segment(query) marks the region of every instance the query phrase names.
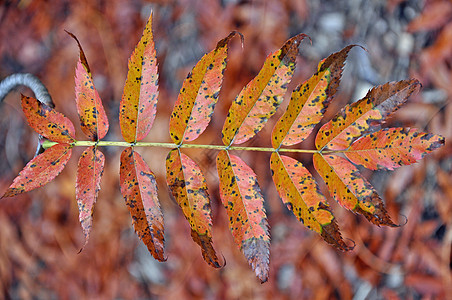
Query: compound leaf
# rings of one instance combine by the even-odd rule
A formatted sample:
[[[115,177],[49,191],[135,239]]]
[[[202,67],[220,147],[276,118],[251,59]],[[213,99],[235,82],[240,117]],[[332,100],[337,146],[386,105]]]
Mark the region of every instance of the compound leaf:
[[[408,165],[414,163],[422,158],[426,154],[444,145],[445,141],[441,136],[428,133],[420,132],[415,129],[403,128],[386,128],[369,135],[364,136],[355,141],[345,153],[346,157],[355,164],[359,164],[369,169],[375,170],[380,169],[392,170],[403,165]]]
[[[22,108],[28,123],[37,133],[55,142],[62,143],[73,143],[75,140],[75,130],[72,122],[65,116],[49,106],[32,97],[29,97],[22,95]]]
[[[46,184],[53,180],[58,175],[61,173],[71,156],[72,152],[72,145],[66,144],[57,144],[49,148],[39,155],[35,157],[30,161],[27,164],[15,179],[11,185],[2,197],[10,197],[33,190]]]
[[[143,32],[141,39],[135,48],[129,60],[128,68],[128,72],[120,105],[120,109],[119,118],[122,135],[125,141],[130,143],[142,140],[149,132],[155,119],[158,96],[158,67],[152,32],[152,13]]]
[[[327,185],[330,192],[334,199],[344,207],[354,212],[364,215],[368,220],[377,225],[396,226],[391,219],[384,207],[383,201],[368,181],[362,177],[357,168],[349,161],[337,155],[323,155],[316,152],[313,157],[314,167],[321,176]]]
[[[104,168],[105,158],[102,152],[96,146],[92,146],[85,149],[80,158],[78,164],[76,178],[76,196],[79,212],[79,218],[85,238],[85,242],[83,248],[87,244],[92,227],[92,223],[94,207],[100,187],[100,183]]]
[[[233,31],[225,38],[218,42],[216,48],[207,54],[205,54],[188,75],[183,84],[177,100],[170,118],[170,134],[175,144],[194,140],[205,130],[209,123],[217,100],[223,79],[223,74],[226,67],[228,48],[228,42],[238,33]]]
[[[65,31],[77,42],[80,52],[80,56],[77,63],[75,79],[75,97],[77,109],[79,116],[82,130],[87,137],[94,141],[101,139],[105,136],[108,131],[109,125],[105,111],[97,91],[95,88],[89,66],[87,60],[80,43],[76,37],[72,33]]]
[[[318,187],[314,179],[307,169],[302,164],[296,160],[275,152],[271,154],[270,165],[273,180],[277,190],[283,202],[289,210],[293,212],[297,219],[308,228],[320,234],[325,241],[339,249],[344,251],[351,250],[344,242],[341,235],[336,221],[328,205],[324,196],[319,192]]]
[[[133,225],[136,233],[146,246],[155,259],[162,261],[166,260],[164,253],[164,236],[163,217],[158,200],[156,179],[154,175],[146,163],[139,154],[132,147],[128,147],[121,153],[120,164],[120,184],[121,192],[126,202],[126,204],[132,217]]]
[[[350,105],[345,106],[332,120],[322,126],[317,135],[315,141],[317,149],[327,148],[333,150],[343,150],[348,148],[354,140],[363,135],[380,130],[382,124],[388,116],[402,105],[413,92],[417,92],[420,87],[419,81],[412,79],[395,82],[391,82],[372,88],[363,99]]]
[[[208,194],[206,181],[200,169],[196,163],[186,155],[181,153],[179,149],[174,149],[169,152],[166,160],[167,182],[173,195],[183,212],[191,227],[191,235],[193,239],[201,248],[203,257],[206,262],[213,267],[218,268],[221,266],[212,244],[212,236],[211,231],[212,223],[210,199]]]
[[[222,130],[222,139],[225,145],[238,144],[244,143],[251,138],[261,130],[267,121],[276,111],[282,101],[288,85],[295,69],[296,59],[301,41],[306,35],[300,34],[285,42],[281,49],[268,56],[259,74],[243,88],[230,107],[227,117]]]
[[[248,166],[238,157],[230,154],[226,151],[221,151],[217,157],[217,168],[219,176],[220,186],[220,197],[227,211],[230,223],[230,228],[235,242],[244,254],[249,263],[262,283],[268,280],[270,239],[265,211],[263,203],[264,201],[260,191],[256,176],[252,169]]]
[[[296,88],[293,92],[288,106],[286,111],[276,123],[272,133],[272,146],[277,149],[281,145],[290,146],[301,142],[308,137],[314,128],[321,120],[326,109],[337,90],[340,80],[345,60],[349,52],[355,45],[350,45],[338,52],[332,54],[327,58],[321,61],[319,64],[317,73]]]

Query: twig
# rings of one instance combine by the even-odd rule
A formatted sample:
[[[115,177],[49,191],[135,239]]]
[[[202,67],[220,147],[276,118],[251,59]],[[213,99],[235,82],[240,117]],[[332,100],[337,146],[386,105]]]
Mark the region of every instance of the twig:
[[[0,83],[0,104],[8,94],[18,86],[23,86],[27,87],[32,90],[37,100],[53,108],[55,107],[51,97],[47,89],[40,79],[33,75],[29,73],[15,73],[3,79]],[[41,144],[42,138],[40,134],[36,151],[35,156],[44,151],[44,149]]]

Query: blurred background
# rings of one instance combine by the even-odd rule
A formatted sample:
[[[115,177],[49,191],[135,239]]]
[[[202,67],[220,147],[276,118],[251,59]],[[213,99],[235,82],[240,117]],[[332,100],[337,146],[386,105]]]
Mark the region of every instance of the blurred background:
[[[104,148],[106,166],[94,215],[93,229],[88,245],[78,254],[85,240],[79,224],[75,193],[76,162],[83,149],[75,149],[71,161],[59,177],[45,187],[20,196],[0,200],[0,299],[377,299],[445,299],[452,294],[451,259],[452,225],[452,104],[452,2],[447,0],[391,0],[387,1],[353,0],[320,1],[298,0],[267,1],[211,0],[148,1],[102,0],[56,1],[34,0],[14,1],[2,0],[0,4],[0,79],[16,72],[29,72],[38,76],[48,88],[58,110],[74,121],[79,139],[84,138],[79,126],[74,101],[74,77],[79,48],[63,29],[73,32],[82,44],[111,124],[107,140],[122,140],[118,124],[119,104],[127,71],[127,61],[152,10],[154,17],[153,29],[161,77],[157,119],[146,141],[169,142],[168,124],[169,116],[184,78],[198,60],[232,30],[239,30],[245,37],[243,50],[238,38],[232,41],[222,90],[210,127],[196,142],[221,144],[220,132],[229,106],[242,87],[258,73],[267,55],[276,50],[290,37],[301,32],[309,35],[313,42],[303,41],[290,91],[315,72],[318,61],[352,42],[363,46],[368,50],[353,48],[347,62],[339,92],[327,112],[323,122],[327,121],[344,105],[360,98],[373,86],[390,81],[414,77],[422,81],[423,89],[392,117],[387,125],[413,127],[446,136],[446,146],[429,155],[418,163],[392,172],[363,172],[384,198],[390,215],[399,223],[409,222],[399,228],[379,228],[330,201],[344,236],[356,242],[356,248],[347,254],[337,251],[301,225],[281,203],[271,180],[268,153],[238,153],[256,172],[265,198],[272,239],[269,282],[261,285],[234,243],[228,228],[226,213],[219,199],[215,161],[216,151],[184,151],[200,164],[207,178],[212,203],[214,248],[228,263],[223,269],[215,270],[204,263],[198,246],[191,240],[189,227],[175,201],[170,198],[165,182],[165,159],[168,149],[139,149],[157,177],[161,204],[165,220],[167,263],[156,262],[133,232],[130,215],[119,192],[119,148]],[[31,95],[27,89],[17,89],[0,104],[0,193],[6,190],[16,175],[34,155],[37,136],[27,125],[20,107],[19,92]],[[269,146],[272,126],[288,105],[286,100],[264,130],[246,145]],[[293,155],[312,170],[311,156]],[[313,149],[312,137],[298,147]],[[324,184],[317,176],[321,189],[327,194]]]

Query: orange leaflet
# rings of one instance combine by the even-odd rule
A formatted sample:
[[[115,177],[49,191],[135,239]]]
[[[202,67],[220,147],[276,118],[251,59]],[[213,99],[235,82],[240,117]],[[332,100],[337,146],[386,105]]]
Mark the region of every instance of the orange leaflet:
[[[165,261],[164,250],[164,236],[163,217],[158,200],[156,179],[154,175],[146,163],[138,153],[131,147],[124,150],[121,154],[120,162],[120,189],[133,220],[133,224],[135,231],[156,260]]]
[[[286,41],[281,49],[268,56],[261,70],[257,76],[245,86],[230,107],[227,117],[222,130],[222,139],[225,145],[238,144],[244,143],[251,138],[261,130],[268,120],[276,111],[282,101],[288,85],[295,69],[296,59],[301,41],[306,35],[300,34]]]
[[[331,101],[338,88],[345,60],[349,52],[355,45],[350,45],[338,52],[334,53],[319,63],[318,70],[312,77],[300,85],[293,91],[292,96],[286,111],[276,124],[272,133],[272,146],[277,149],[281,145],[288,146],[296,144],[301,142],[309,136],[315,126],[320,122],[327,107]]]
[[[403,165],[408,165],[414,163],[422,158],[425,154],[429,153],[438,148],[443,146],[445,142],[444,138],[438,135],[420,132],[415,129],[401,128],[387,128],[379,131],[356,140],[344,154],[354,163],[362,165],[367,168],[372,170],[383,169],[392,170]]]
[[[10,197],[33,190],[46,184],[53,180],[58,175],[59,175],[64,168],[72,154],[72,146],[68,144],[56,144],[43,152],[43,153],[37,156],[30,161],[28,163],[15,179],[11,185],[2,197]]]
[[[196,163],[178,149],[174,149],[169,152],[166,160],[167,182],[174,197],[181,208],[186,218],[189,222],[191,227],[191,235],[193,239],[201,248],[203,257],[206,262],[213,267],[218,268],[221,266],[219,262],[215,251],[212,244],[212,236],[211,231],[212,223],[210,199],[208,194],[206,181],[200,169]]]
[[[227,211],[230,223],[230,227],[235,243],[239,246],[255,273],[262,283],[268,280],[269,260],[269,253],[270,239],[265,211],[263,203],[264,201],[255,174],[252,169],[248,166],[238,157],[230,154],[226,151],[221,151],[217,157],[217,168],[219,176],[220,186],[220,197]]]
[[[85,237],[85,242],[83,248],[87,244],[91,230],[94,206],[97,198],[98,192],[100,189],[100,183],[104,168],[105,158],[102,152],[97,147],[93,146],[87,148],[82,154],[79,160],[76,177],[76,195],[79,211],[79,218]]]
[[[327,69],[317,73],[293,91],[291,99],[286,111],[277,122],[272,132],[272,145],[275,149],[282,145],[288,146],[296,144],[303,141],[312,131],[314,127],[322,118],[326,107],[325,102],[327,98],[326,90],[328,86],[330,78],[330,71]]]
[[[318,233],[323,237],[325,241],[339,249],[345,251],[352,249],[346,245],[343,240],[336,221],[328,205],[324,196],[318,191],[318,187],[314,179],[307,169],[299,162],[294,159],[275,152],[271,156],[270,165],[272,173],[272,177],[279,195],[290,211],[292,211],[299,221],[308,228]]]
[[[80,50],[80,57],[77,63],[75,81],[75,90],[77,110],[78,112],[81,124],[81,128],[87,137],[94,141],[101,139],[105,136],[108,131],[109,125],[107,117],[100,98],[96,89],[95,88],[89,66],[81,45],[76,37],[71,33],[66,31],[77,43]]]
[[[170,134],[175,144],[195,140],[205,130],[209,123],[217,100],[223,79],[223,74],[226,67],[226,62],[228,50],[228,42],[238,33],[233,31],[225,38],[218,42],[216,48],[209,53],[204,55],[188,75],[183,84],[177,100],[170,118]]]
[[[152,32],[152,15],[151,15],[143,32],[142,37],[133,52],[129,60],[128,72],[120,105],[119,121],[123,138],[130,143],[142,140],[149,132],[155,118],[158,95],[158,70],[157,61]]]
[[[22,108],[28,123],[36,132],[49,139],[55,142],[62,143],[73,143],[75,140],[75,130],[71,121],[62,114],[52,108],[32,97],[29,97],[22,95]]]
[[[369,91],[365,97],[357,102],[346,106],[331,120],[327,123],[323,125],[317,134],[315,142],[318,150],[326,148],[334,150],[343,150],[348,148],[355,139],[365,134],[377,131],[381,128],[381,125],[388,116],[402,105],[413,92],[417,92],[420,87],[419,81],[413,79],[396,82],[391,82],[375,87]]]
[[[334,199],[344,207],[354,212],[364,215],[368,220],[377,225],[396,226],[391,219],[385,208],[382,200],[375,190],[367,180],[363,178],[356,167],[346,159],[335,155],[324,155],[317,153],[313,156],[314,167],[321,176],[327,185],[330,192]]]

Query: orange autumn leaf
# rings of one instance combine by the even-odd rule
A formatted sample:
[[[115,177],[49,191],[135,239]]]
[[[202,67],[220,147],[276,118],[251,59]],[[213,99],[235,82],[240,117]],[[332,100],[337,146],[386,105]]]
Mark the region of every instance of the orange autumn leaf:
[[[156,54],[153,38],[152,29],[152,14],[146,25],[141,38],[134,50],[129,60],[128,72],[120,105],[119,119],[122,135],[125,141],[130,143],[142,140],[149,132],[155,119],[158,96],[158,70]]]
[[[100,189],[100,183],[104,168],[105,158],[103,153],[95,146],[90,146],[82,154],[79,160],[76,177],[76,196],[79,212],[79,220],[81,224],[85,238],[85,242],[83,248],[87,244],[91,230],[93,217],[94,205],[97,199],[98,192]]]
[[[242,251],[256,275],[262,283],[268,280],[270,239],[265,210],[263,204],[264,200],[259,187],[256,176],[252,169],[243,162],[239,157],[229,154],[228,151],[221,151],[217,157],[217,167],[220,183],[220,198],[227,211],[229,219],[229,225],[236,244]]]
[[[354,140],[363,135],[374,132],[379,130],[387,117],[401,106],[413,92],[417,92],[420,87],[419,81],[412,79],[395,82],[391,82],[375,87],[369,91],[364,98],[350,105],[345,106],[332,120],[322,126],[317,134],[315,142],[317,149],[321,150],[325,148],[332,150],[343,150],[348,148]]]
[[[222,140],[225,145],[238,144],[244,143],[260,131],[266,123],[269,118],[274,114],[281,103],[295,69],[296,59],[301,41],[307,36],[303,34],[299,34],[285,42],[282,48],[271,54],[267,58],[259,74],[243,88],[230,107],[227,117],[222,130]]]
[[[238,33],[234,30],[225,38],[218,42],[216,48],[207,54],[205,54],[188,75],[183,84],[170,118],[170,134],[175,144],[195,140],[205,130],[209,123],[214,110],[215,105],[218,99],[219,92],[222,84],[224,71],[226,67],[229,41]]]
[[[297,218],[302,223],[308,228],[320,234],[325,241],[339,249],[345,251],[352,249],[347,246],[343,240],[336,221],[328,205],[324,196],[320,193],[317,185],[314,179],[307,169],[299,162],[294,159],[275,152],[271,154],[270,165],[272,173],[272,177],[279,195],[286,206]]]
[[[340,80],[345,60],[349,52],[355,45],[350,45],[338,52],[334,53],[319,63],[318,70],[313,76],[299,86],[293,91],[292,96],[286,111],[276,123],[272,133],[271,143],[274,148],[278,148],[282,145],[286,146],[290,146],[301,142],[308,137],[314,128],[321,120],[325,111],[337,90]]]
[[[22,95],[22,108],[28,123],[37,133],[53,141],[61,143],[73,143],[75,140],[75,130],[72,122],[62,114],[56,111],[56,110],[32,97],[29,97]]]
[[[71,33],[66,31],[77,42],[80,52],[80,56],[77,63],[75,79],[75,90],[77,110],[80,120],[81,128],[87,137],[94,141],[100,140],[107,134],[109,126],[108,120],[100,98],[94,85],[92,75],[87,60],[80,43],[76,37],[76,36]]]
[[[356,167],[346,159],[336,155],[324,155],[316,153],[313,157],[314,166],[327,185],[331,195],[336,201],[344,207],[356,213],[364,215],[368,220],[377,225],[396,226],[388,214],[385,208],[382,200],[370,183],[361,175]]]
[[[19,174],[2,197],[10,197],[33,190],[46,184],[53,180],[57,176],[59,175],[66,165],[72,154],[72,146],[68,144],[56,144],[31,160],[27,164]]]
[[[372,170],[383,169],[392,170],[403,165],[408,165],[414,163],[423,158],[424,155],[444,145],[445,141],[443,137],[433,134],[420,132],[415,129],[399,128],[386,128],[369,135],[364,136],[353,143],[348,150],[344,153],[349,160],[356,164],[360,164],[367,168]]]
[[[155,259],[162,261],[166,260],[164,253],[164,236],[163,217],[158,199],[157,188],[155,177],[149,167],[139,154],[131,147],[128,147],[121,153],[120,162],[120,184],[121,192],[125,200],[133,221],[133,225],[136,233],[146,246]]]
[[[212,244],[212,236],[211,232],[212,226],[212,217],[210,199],[208,194],[206,181],[198,165],[186,155],[181,153],[179,149],[174,149],[169,152],[166,161],[166,165],[167,183],[173,195],[184,214],[185,218],[189,221],[191,229],[191,235],[193,239],[201,248],[203,257],[206,262],[213,267],[218,268],[221,266]]]
[[[282,145],[287,146],[296,144],[307,138],[312,131],[314,127],[322,118],[326,105],[325,101],[327,98],[326,90],[330,81],[331,72],[327,69],[317,73],[297,88],[292,94],[290,102],[286,111],[277,122],[272,132],[272,145],[275,149]]]

